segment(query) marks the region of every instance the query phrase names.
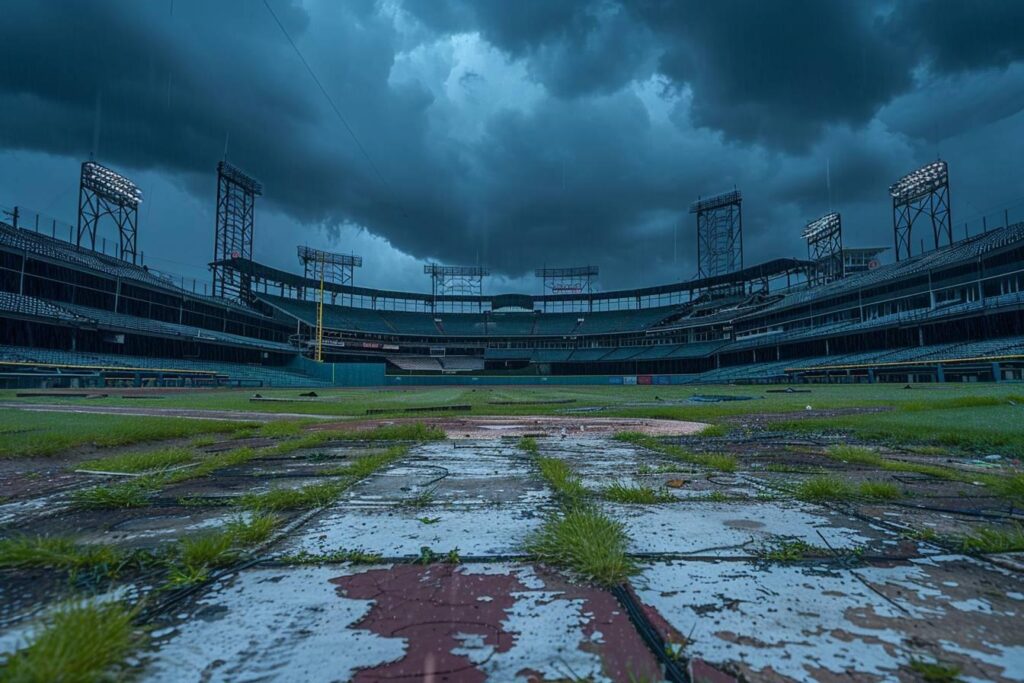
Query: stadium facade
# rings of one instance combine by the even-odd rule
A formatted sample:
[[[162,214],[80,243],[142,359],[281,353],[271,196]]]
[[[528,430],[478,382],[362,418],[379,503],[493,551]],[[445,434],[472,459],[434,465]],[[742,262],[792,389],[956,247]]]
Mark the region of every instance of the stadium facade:
[[[126,235],[113,256],[96,247],[94,218],[91,244],[74,233],[29,223],[14,209],[0,228],[0,381],[5,386],[81,386],[103,384],[227,384],[289,386],[473,383],[611,383],[1003,381],[1024,379],[1024,223],[1009,223],[954,243],[949,224],[946,168],[910,175],[892,187],[897,261],[879,265],[880,248],[844,248],[839,214],[830,214],[807,225],[808,256],[742,266],[740,193],[695,202],[701,234],[706,266],[697,280],[627,290],[592,291],[597,268],[544,269],[544,294],[483,294],[484,269],[427,265],[433,283],[430,294],[356,287],[352,271],[362,260],[300,248],[301,274],[272,267],[251,259],[253,200],[263,188],[236,169],[219,166],[217,244],[242,239],[241,246],[220,247],[211,265],[217,297],[200,293],[146,267],[135,251],[135,233]],[[914,219],[930,229],[935,242],[911,254]],[[241,187],[237,209],[224,202],[232,182]],[[718,240],[730,253],[707,256]]]

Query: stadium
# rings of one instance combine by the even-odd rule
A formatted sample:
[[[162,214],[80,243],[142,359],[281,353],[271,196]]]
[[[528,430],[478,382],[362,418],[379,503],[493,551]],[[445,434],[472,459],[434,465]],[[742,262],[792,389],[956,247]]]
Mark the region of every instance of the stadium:
[[[0,29],[0,676],[0,683],[242,683],[804,683],[1024,683],[1024,188],[1019,171],[1024,118],[1024,3],[886,2],[719,3],[604,0],[374,0],[7,1]]]
[[[300,274],[252,261],[256,199],[263,192],[260,183],[224,161],[218,167],[218,197],[211,288],[200,293],[177,285],[175,276],[149,270],[136,250],[140,194],[130,180],[90,161],[83,164],[78,225],[39,224],[38,216],[15,207],[1,226],[3,331],[0,380],[7,387],[68,387],[113,384],[143,385],[334,386],[492,384],[648,384],[1003,381],[1024,379],[1021,302],[1024,224],[1009,222],[954,241],[949,210],[949,168],[941,160],[907,175],[891,187],[895,261],[879,265],[886,248],[845,247],[841,214],[831,213],[806,225],[807,258],[777,259],[745,266],[742,248],[742,195],[738,190],[695,202],[690,211],[697,219],[699,276],[692,280],[630,290],[594,291],[597,266],[537,269],[543,294],[483,294],[486,267],[426,264],[432,291],[419,293],[362,288],[353,283],[361,257],[297,247]],[[116,223],[119,238],[108,256],[105,239],[97,243],[97,224]]]

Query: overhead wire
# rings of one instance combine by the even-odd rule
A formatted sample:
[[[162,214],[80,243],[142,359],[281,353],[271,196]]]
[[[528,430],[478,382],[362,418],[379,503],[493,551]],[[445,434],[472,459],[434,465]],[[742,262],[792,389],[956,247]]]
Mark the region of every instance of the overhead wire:
[[[298,57],[304,67],[344,128],[347,132],[374,173],[383,185],[390,191],[391,186],[376,164],[335,102],[328,92],[315,72],[271,6],[268,0],[263,0],[263,4]],[[398,207],[401,212],[405,214],[402,208]]]

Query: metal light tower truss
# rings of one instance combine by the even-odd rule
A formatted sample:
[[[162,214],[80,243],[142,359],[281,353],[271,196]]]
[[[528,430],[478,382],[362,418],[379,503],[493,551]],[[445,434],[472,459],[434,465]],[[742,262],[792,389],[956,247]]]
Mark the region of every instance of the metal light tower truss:
[[[214,252],[214,264],[236,258],[252,260],[255,198],[262,195],[262,184],[225,161],[220,161],[218,167],[216,217]],[[223,298],[238,300],[248,296],[249,278],[228,265],[213,265],[213,295]]]
[[[699,278],[715,276],[737,271],[743,268],[741,193],[737,190],[727,192],[694,202],[690,207],[690,213],[696,214],[697,220],[698,273]]]
[[[801,236],[807,241],[808,259],[814,262],[814,269],[810,276],[811,284],[824,284],[845,276],[842,240],[842,230],[841,215],[837,212],[832,212],[806,224]]]
[[[298,257],[304,269],[304,278],[351,287],[354,283],[354,269],[362,266],[364,260],[360,256],[341,254],[324,251],[300,245],[297,249]],[[331,302],[336,304],[337,292],[331,291]]]
[[[424,264],[424,273],[431,276],[433,305],[436,310],[438,296],[482,296],[482,277],[489,275],[489,271],[479,266],[444,266],[436,264]]]
[[[579,294],[592,292],[592,280],[597,277],[600,269],[596,266],[587,265],[580,267],[558,268],[540,268],[535,270],[535,276],[542,279],[544,292],[550,294]]]
[[[922,167],[903,177],[889,188],[893,203],[893,219],[896,259],[909,258],[912,254],[913,235],[912,230],[915,223],[923,214],[931,223],[934,249],[938,249],[943,243],[952,244],[952,226],[949,189],[948,166],[945,161],[939,160]]]
[[[535,276],[541,279],[544,294],[561,295],[579,295],[593,293],[593,279],[597,277],[599,270],[597,266],[587,266],[563,268],[539,268],[535,270]],[[549,302],[545,300],[543,306],[545,313],[549,310],[577,310],[582,306],[588,311],[592,309],[592,300],[585,300]]]
[[[119,235],[119,258],[136,262],[137,249],[138,206],[142,201],[142,191],[127,178],[106,167],[91,161],[82,163],[81,172],[77,232],[77,244],[81,247],[83,235],[88,235],[89,247],[95,251],[98,224],[104,216],[109,216],[117,227]]]

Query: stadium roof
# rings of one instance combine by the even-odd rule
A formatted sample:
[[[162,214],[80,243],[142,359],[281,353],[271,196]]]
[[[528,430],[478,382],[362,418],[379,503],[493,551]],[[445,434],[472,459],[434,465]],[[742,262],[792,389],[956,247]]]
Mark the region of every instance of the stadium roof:
[[[743,283],[803,271],[813,265],[811,261],[789,258],[779,258],[725,274],[675,283],[633,289],[586,293],[531,295],[535,301],[564,301],[612,299],[641,297],[678,292],[707,290],[725,285]],[[306,279],[303,275],[279,269],[244,258],[233,258],[211,263],[232,268],[243,274],[296,288],[319,289],[320,280]],[[342,285],[325,281],[324,286],[326,291],[372,297],[416,300],[430,302],[436,298],[429,293],[408,292]],[[490,301],[495,295],[445,295],[436,297],[437,301]]]

